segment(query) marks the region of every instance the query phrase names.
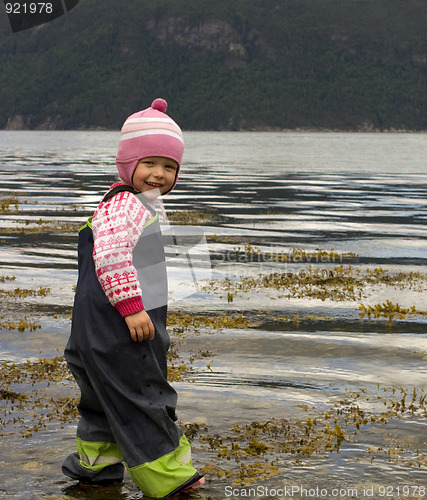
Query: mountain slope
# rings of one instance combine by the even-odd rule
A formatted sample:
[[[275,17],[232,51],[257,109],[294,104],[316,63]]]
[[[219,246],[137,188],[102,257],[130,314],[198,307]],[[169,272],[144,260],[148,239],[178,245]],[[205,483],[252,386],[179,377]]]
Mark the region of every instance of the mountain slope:
[[[118,128],[129,114],[150,104],[153,98],[161,96],[168,100],[170,114],[186,129],[318,128],[354,130],[369,128],[427,130],[427,1],[419,0],[240,0],[212,2],[205,0],[125,0],[82,0],[69,14],[34,29],[12,34],[5,18],[0,18],[0,128]]]

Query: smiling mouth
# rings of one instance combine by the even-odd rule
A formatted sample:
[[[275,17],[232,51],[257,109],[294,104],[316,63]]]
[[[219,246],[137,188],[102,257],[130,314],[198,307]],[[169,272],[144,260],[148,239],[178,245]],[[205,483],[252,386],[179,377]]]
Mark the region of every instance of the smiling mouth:
[[[148,182],[146,182],[147,185],[154,188],[159,188],[163,185],[160,184]]]

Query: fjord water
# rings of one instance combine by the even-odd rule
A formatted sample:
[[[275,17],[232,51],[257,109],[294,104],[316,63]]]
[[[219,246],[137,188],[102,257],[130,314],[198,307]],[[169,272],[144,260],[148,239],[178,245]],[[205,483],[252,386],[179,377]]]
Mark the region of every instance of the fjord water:
[[[399,303],[403,307],[426,312],[427,234],[427,134],[376,134],[277,132],[187,132],[185,157],[176,190],[163,200],[167,213],[183,212],[195,215],[205,236],[210,262],[209,278],[219,286],[184,282],[171,270],[170,311],[219,316],[238,314],[259,320],[257,324],[213,331],[209,325],[181,336],[172,332],[172,339],[182,342],[181,352],[184,358],[201,350],[206,354],[192,362],[191,380],[175,383],[179,396],[178,414],[182,422],[203,421],[221,436],[237,424],[286,418],[303,418],[307,408],[316,415],[352,394],[364,392],[371,396],[359,404],[373,412],[385,388],[393,386],[409,391],[427,386],[427,320],[423,315],[394,320],[391,326],[384,317],[371,321],[359,318],[359,304]],[[5,132],[0,132],[0,198],[15,200],[18,206],[0,213],[1,245],[0,276],[16,276],[15,281],[2,283],[2,289],[49,287],[47,297],[27,297],[13,302],[13,310],[2,310],[1,315],[28,315],[41,325],[37,330],[21,332],[4,328],[0,332],[0,361],[24,362],[61,353],[69,334],[70,320],[64,313],[71,308],[77,274],[76,229],[93,211],[105,191],[116,178],[114,161],[119,135],[114,132]],[[344,443],[338,453],[326,453],[301,465],[281,456],[276,459],[286,472],[263,482],[275,488],[302,484],[312,488],[357,488],[360,497],[368,485],[401,487],[426,484],[426,462],[413,459],[425,455],[427,447],[427,418],[425,413],[393,420],[387,428],[372,425],[353,442]],[[46,498],[67,493],[68,481],[61,476],[62,457],[73,450],[75,425],[69,424],[34,434],[29,440],[12,434],[1,439],[0,498]],[[223,286],[226,280],[236,283],[244,277],[256,277],[273,271],[291,273],[308,272],[310,266],[332,273],[342,264],[356,270],[381,269],[394,273],[419,273],[425,277],[415,286],[367,286],[358,300],[291,296],[257,288],[241,291]],[[304,249],[311,258],[291,262],[288,258],[277,262],[256,258],[258,254],[292,255],[292,249]],[[207,496],[222,498],[229,479],[215,479],[205,487]],[[216,460],[212,453],[196,446],[193,455],[197,466]],[[130,485],[120,491],[120,498],[140,498]],[[329,257],[318,260],[315,249],[329,250]],[[380,449],[402,450],[393,454],[381,455]],[[374,461],[367,450],[375,448],[378,456]],[[82,494],[73,490],[72,497],[87,498]]]

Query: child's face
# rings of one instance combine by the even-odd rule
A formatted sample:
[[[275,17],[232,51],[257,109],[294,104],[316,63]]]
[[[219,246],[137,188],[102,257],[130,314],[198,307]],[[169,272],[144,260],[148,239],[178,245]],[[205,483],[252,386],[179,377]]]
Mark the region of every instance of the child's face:
[[[153,190],[159,190],[161,195],[170,190],[174,183],[178,168],[178,164],[174,160],[163,157],[146,157],[139,161],[132,178],[133,185],[139,192],[146,193]]]

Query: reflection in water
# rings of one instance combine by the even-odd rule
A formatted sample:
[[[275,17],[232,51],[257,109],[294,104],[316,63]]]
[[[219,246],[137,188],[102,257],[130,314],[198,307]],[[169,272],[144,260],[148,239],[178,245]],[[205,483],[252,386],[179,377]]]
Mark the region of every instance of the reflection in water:
[[[179,416],[194,439],[195,461],[213,481],[205,490],[212,497],[223,498],[226,485],[245,479],[274,488],[303,484],[312,488],[354,487],[362,497],[363,488],[390,485],[424,485],[427,423],[422,388],[427,382],[426,290],[427,232],[427,177],[424,164],[427,151],[426,135],[326,134],[188,133],[186,156],[177,190],[164,200],[172,224],[200,226],[209,251],[211,269],[203,268],[196,288],[181,267],[187,258],[170,255],[170,311],[189,314],[190,321],[171,319],[170,329],[177,359],[171,373],[186,371],[189,377],[174,382],[179,392]],[[76,273],[76,233],[115,178],[114,157],[118,138],[116,133],[0,133],[1,267],[1,359],[20,363],[59,355],[67,339]],[[8,465],[0,471],[0,496],[15,498],[63,494],[83,499],[87,497],[60,475],[61,460],[73,449],[75,425],[41,417],[51,411],[51,403],[41,410],[34,408],[46,426],[25,440],[19,431],[33,424],[29,408],[20,415],[22,421],[9,423],[2,438],[2,461]],[[24,387],[43,402],[75,394],[68,382],[50,381]],[[96,498],[141,498],[128,480],[123,486]],[[378,316],[359,318],[359,308],[384,304],[400,305],[398,312],[377,309]],[[274,287],[267,279],[288,277],[294,288]],[[194,262],[205,262],[201,246],[192,256]],[[304,448],[291,450],[296,435]],[[11,384],[9,390],[24,391],[20,384]],[[3,399],[5,412],[10,410],[10,400]],[[337,294],[339,288],[347,287],[340,300]]]

